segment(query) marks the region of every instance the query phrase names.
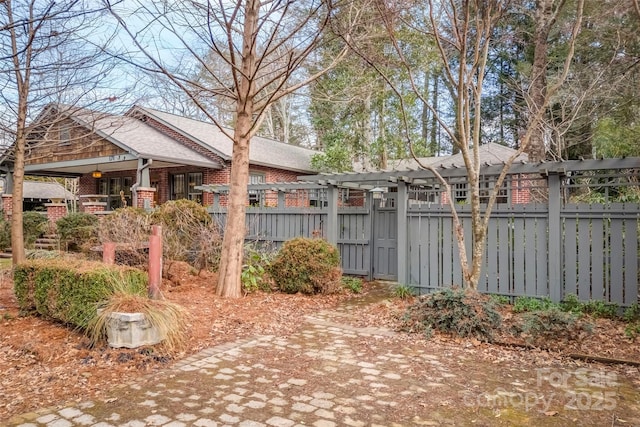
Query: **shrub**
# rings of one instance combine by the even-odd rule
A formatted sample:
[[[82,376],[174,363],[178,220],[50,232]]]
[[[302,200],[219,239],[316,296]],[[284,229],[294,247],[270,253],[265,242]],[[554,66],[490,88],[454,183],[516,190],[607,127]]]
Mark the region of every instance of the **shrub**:
[[[255,292],[259,290],[266,291],[270,290],[269,282],[265,276],[270,263],[274,256],[272,251],[271,253],[268,248],[262,247],[257,244],[250,243],[245,245],[243,258],[244,262],[241,276],[242,288],[245,294]]]
[[[606,318],[613,319],[618,317],[618,305],[614,303],[610,303],[603,301],[593,301],[593,300],[584,304],[582,312],[599,318]]]
[[[623,315],[623,319],[627,322],[629,322],[640,321],[640,304],[636,303],[633,304],[625,309]]]
[[[56,228],[62,244],[70,251],[87,250],[97,243],[98,233],[98,225],[99,221],[96,215],[79,212],[71,213],[59,219],[56,223]]]
[[[11,247],[11,223],[1,218],[0,219],[0,251]],[[1,211],[0,214],[1,216]]]
[[[125,290],[129,293],[144,295],[147,291],[147,275],[142,271],[130,268],[107,266],[103,264],[64,260],[32,260],[20,264],[14,268],[14,290],[21,310],[26,312],[34,311],[43,316],[84,329],[96,314],[96,304],[106,300],[116,292]]]
[[[561,303],[560,308],[564,311],[576,314],[588,314],[594,317],[604,318],[608,318],[612,319],[618,317],[619,306],[614,303],[610,303],[603,301],[596,301],[592,300],[584,303],[579,301],[576,295],[569,294],[565,298]]]
[[[640,322],[636,322],[634,323],[630,323],[625,326],[625,328],[624,332],[626,337],[630,339],[635,340],[640,334]]]
[[[415,296],[415,292],[413,288],[408,285],[406,285],[400,284],[402,285],[397,285],[394,290],[394,296],[395,296],[400,299],[408,299],[414,296]]]
[[[336,247],[321,239],[295,238],[284,243],[281,249],[269,268],[269,272],[279,289],[287,293],[295,293],[299,292],[307,294],[324,293],[322,294],[334,293],[340,289],[342,272],[340,265],[339,251]]]
[[[510,304],[510,299],[508,296],[495,294],[488,295],[496,305],[497,306],[506,306]]]
[[[33,211],[23,212],[23,226],[25,247],[33,247],[36,240],[46,232],[48,225],[48,220],[44,214]]]
[[[538,298],[534,297],[522,296],[515,299],[513,307],[513,311],[517,313],[524,312],[528,312],[546,310],[557,306],[547,297]]]
[[[46,216],[41,213],[33,211],[28,211],[23,213],[23,228],[25,247],[32,248],[36,240],[43,235],[47,231],[49,224]],[[11,247],[11,222],[0,218],[0,249],[6,249]]]
[[[118,249],[116,253],[116,263],[135,266],[147,264],[147,253],[142,250],[141,244],[148,241],[152,224],[162,225],[164,268],[163,274],[166,275],[172,261],[183,261],[198,269],[216,269],[219,264],[221,249],[222,237],[218,225],[213,222],[204,207],[195,202],[187,200],[168,201],[150,214],[141,209],[130,207],[119,209],[102,219],[99,233],[101,242],[114,242],[118,244]]]
[[[218,269],[222,242],[222,235],[217,224],[213,222],[206,208],[196,202],[182,199],[167,202],[162,205],[150,215],[150,223],[163,226],[163,255],[167,260],[184,261],[199,269]]]
[[[354,293],[361,293],[363,286],[363,282],[361,278],[348,276],[343,276],[341,279],[342,286],[347,289]]]
[[[142,209],[130,207],[118,209],[101,219],[98,232],[100,243],[113,242],[118,244],[118,248],[115,261],[117,264],[133,266],[141,266],[148,264],[148,255],[143,249],[143,244],[149,240],[150,230],[150,222],[149,215]]]
[[[108,215],[102,218],[99,227],[99,237],[101,242],[131,243],[135,242],[137,244],[148,239],[150,231],[150,224],[149,215],[142,209],[130,207],[117,209]]]
[[[559,338],[570,339],[575,339],[580,336],[580,332],[589,332],[593,329],[591,324],[580,319],[577,314],[563,311],[557,307],[553,307],[546,310],[529,312],[523,315],[523,323],[521,327],[521,332],[529,335],[529,341],[537,341],[545,339],[555,339]]]
[[[405,315],[402,329],[411,332],[421,332],[430,334],[431,329],[463,337],[474,337],[482,341],[492,341],[494,332],[501,326],[501,316],[496,310],[491,299],[470,289],[448,288],[430,295],[419,297],[414,304],[409,307]]]

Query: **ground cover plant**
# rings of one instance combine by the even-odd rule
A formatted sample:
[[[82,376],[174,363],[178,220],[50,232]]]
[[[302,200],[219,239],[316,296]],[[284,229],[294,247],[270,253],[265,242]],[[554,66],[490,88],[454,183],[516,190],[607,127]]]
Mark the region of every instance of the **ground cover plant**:
[[[448,288],[429,295],[420,297],[408,308],[404,318],[403,330],[411,332],[421,332],[429,336],[433,330],[465,337],[473,337],[482,341],[492,341],[496,331],[501,326],[501,316],[496,310],[493,301],[488,297],[470,289],[454,288]]]

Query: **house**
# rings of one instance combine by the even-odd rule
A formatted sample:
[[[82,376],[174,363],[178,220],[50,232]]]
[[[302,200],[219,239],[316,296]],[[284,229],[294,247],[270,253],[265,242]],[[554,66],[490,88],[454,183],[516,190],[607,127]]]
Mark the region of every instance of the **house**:
[[[229,136],[234,132],[228,128],[226,134],[213,124],[134,105],[124,116],[58,105],[48,105],[30,127],[25,162],[25,175],[79,177],[80,210],[93,213],[110,211],[123,206],[151,207],[172,200],[186,198],[208,205],[212,203],[212,195],[199,189],[202,185],[229,183],[233,143]],[[255,136],[251,142],[249,163],[250,184],[295,181],[298,176],[312,174],[311,161],[313,150],[286,144],[271,139]]]
[[[369,171],[360,164],[355,164],[355,171],[359,173],[378,172],[395,174],[420,170],[427,166],[443,172],[448,169],[458,169],[462,170],[466,168],[462,154],[458,153],[452,155],[432,157],[412,158],[396,160],[389,160],[386,168],[374,171]],[[529,176],[517,174],[508,176],[506,181],[501,188],[497,198],[497,203],[521,204],[530,202],[531,196],[531,187],[537,184]],[[450,195],[442,190],[437,180],[433,177],[430,182],[424,180],[419,184],[411,186],[409,194],[410,203],[416,204],[425,203],[448,203]],[[478,152],[481,167],[492,166],[501,166],[517,151],[501,144],[488,143],[480,146]],[[452,195],[458,203],[467,202],[469,195],[466,173],[458,177],[446,177],[452,189]],[[480,187],[481,203],[486,203],[497,176],[480,174]],[[523,153],[515,158],[514,163],[524,163],[528,162],[528,156]],[[390,192],[395,189],[389,188]]]

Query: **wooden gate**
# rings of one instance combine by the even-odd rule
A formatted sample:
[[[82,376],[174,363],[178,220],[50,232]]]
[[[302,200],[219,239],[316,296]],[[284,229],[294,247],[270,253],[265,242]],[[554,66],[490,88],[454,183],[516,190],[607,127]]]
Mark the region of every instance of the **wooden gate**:
[[[385,280],[398,280],[397,261],[397,220],[396,193],[385,193],[383,199],[373,201],[373,261],[372,265],[373,269],[373,278]]]

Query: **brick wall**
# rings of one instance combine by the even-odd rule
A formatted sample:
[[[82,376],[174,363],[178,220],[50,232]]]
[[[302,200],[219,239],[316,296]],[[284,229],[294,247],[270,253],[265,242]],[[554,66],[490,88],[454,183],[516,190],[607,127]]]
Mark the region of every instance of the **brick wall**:
[[[10,220],[12,216],[12,209],[13,211],[12,201],[13,199],[11,194],[3,194],[2,197],[2,205],[4,217],[5,220]]]
[[[82,203],[81,204],[81,210],[86,213],[94,214],[100,212],[105,212],[106,208],[106,202],[84,202]]]
[[[518,175],[514,175],[512,180],[511,189],[511,196],[512,204],[525,204],[530,203],[531,199],[531,193],[532,181],[525,179],[520,179],[524,177]]]
[[[97,179],[88,174],[89,175],[83,175],[79,178],[78,189],[78,195],[97,194]]]
[[[67,207],[66,203],[47,203],[43,206],[45,206],[47,210],[47,216],[48,220],[51,225],[55,224],[60,218],[66,216],[67,212]]]
[[[225,185],[229,183],[230,179],[230,163],[227,163],[223,169],[209,169],[198,167],[182,166],[178,167],[150,169],[150,179],[152,186],[156,187],[156,192],[154,196],[154,200],[158,205],[170,200],[171,194],[170,189],[171,175],[175,174],[199,172],[203,172],[203,184],[220,184]],[[250,173],[261,173],[265,175],[265,182],[269,183],[276,182],[295,182],[300,173],[261,166],[250,166]],[[89,175],[82,175],[79,180],[79,195],[94,194],[98,192],[97,180]],[[103,173],[102,178],[107,179],[111,177],[121,177],[125,176],[134,177],[134,183],[135,181],[136,170],[126,170],[122,171]],[[207,206],[213,204],[213,193],[203,193],[203,205]],[[269,192],[267,199],[270,206],[277,206],[277,193],[273,192]],[[226,195],[221,198],[221,204],[226,206]],[[81,210],[85,210],[82,205]]]

